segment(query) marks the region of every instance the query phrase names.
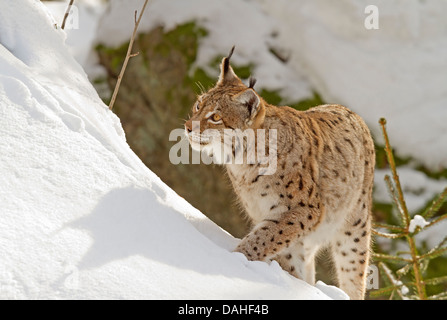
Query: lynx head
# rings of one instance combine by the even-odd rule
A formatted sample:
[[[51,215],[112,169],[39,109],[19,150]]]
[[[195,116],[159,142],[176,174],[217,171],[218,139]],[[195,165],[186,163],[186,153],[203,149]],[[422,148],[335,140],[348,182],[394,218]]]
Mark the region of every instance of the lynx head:
[[[207,92],[199,96],[193,107],[192,116],[185,124],[185,132],[193,149],[205,151],[210,154],[218,146],[223,143],[224,131],[226,129],[237,130],[235,129],[245,130],[250,128],[255,129],[260,127],[264,121],[265,111],[264,101],[254,90],[255,79],[251,78],[248,87],[243,83],[234,72],[230,64],[230,59],[234,50],[234,46],[227,57],[223,58],[220,68],[220,75],[217,84]]]

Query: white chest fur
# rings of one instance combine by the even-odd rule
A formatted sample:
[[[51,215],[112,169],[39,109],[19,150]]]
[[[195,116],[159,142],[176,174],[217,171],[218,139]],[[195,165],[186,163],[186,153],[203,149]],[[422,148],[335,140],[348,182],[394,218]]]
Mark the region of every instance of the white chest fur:
[[[283,205],[280,205],[280,198],[278,193],[274,190],[272,185],[267,181],[269,180],[268,176],[260,176],[257,168],[248,168],[244,165],[226,165],[235,190],[239,198],[247,213],[252,220],[256,224],[265,219],[273,217],[276,213],[287,211],[287,207]],[[256,179],[256,183],[252,181]]]

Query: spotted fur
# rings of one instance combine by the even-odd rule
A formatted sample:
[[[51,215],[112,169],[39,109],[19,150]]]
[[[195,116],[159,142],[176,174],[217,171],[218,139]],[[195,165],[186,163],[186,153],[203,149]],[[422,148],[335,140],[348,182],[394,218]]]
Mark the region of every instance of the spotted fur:
[[[270,261],[277,260],[283,269],[311,284],[315,283],[315,255],[322,246],[331,247],[339,285],[352,299],[364,299],[365,283],[370,253],[372,191],[375,160],[374,146],[368,127],[358,115],[341,105],[324,105],[315,107],[303,112],[285,106],[279,107],[268,104],[254,90],[254,80],[247,86],[236,76],[229,63],[230,55],[222,60],[220,78],[215,87],[200,96],[193,109],[193,115],[184,125],[193,148],[206,151],[211,154],[217,150],[216,144],[210,143],[199,145],[191,139],[192,130],[197,129],[199,136],[208,128],[221,132],[225,129],[277,129],[277,171],[271,175],[259,174],[259,163],[226,164],[226,169],[238,197],[254,226],[250,233],[244,237],[235,250],[244,254],[250,260]],[[218,112],[219,123],[210,122],[210,116]],[[193,128],[193,123],[200,123],[200,128]]]

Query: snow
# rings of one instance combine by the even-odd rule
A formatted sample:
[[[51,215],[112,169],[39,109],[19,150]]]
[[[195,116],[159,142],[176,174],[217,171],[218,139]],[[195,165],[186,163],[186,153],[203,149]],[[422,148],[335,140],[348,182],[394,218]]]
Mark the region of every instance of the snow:
[[[94,44],[98,22],[98,17],[102,15],[104,11],[104,7],[99,4],[97,0],[92,0],[88,1],[84,0],[74,2],[66,22],[64,30],[66,34],[66,40],[65,42],[70,52],[82,66],[90,68],[93,67],[87,64],[90,62],[91,49]],[[59,2],[51,2],[44,2],[46,7],[47,7],[55,19],[55,23],[60,27],[67,8],[67,1]]]
[[[75,60],[65,42],[66,33],[54,27],[55,22],[40,1],[16,0],[12,2],[0,2],[0,175],[1,179],[0,190],[0,299],[332,299],[347,298],[339,289],[327,287],[320,283],[315,287],[297,279],[282,270],[277,263],[249,262],[243,255],[231,252],[239,241],[217,226],[173,191],[142,163],[127,145],[120,121],[101,101],[82,68]]]
[[[346,105],[361,115],[380,142],[381,136],[377,122],[382,116],[387,119],[389,136],[399,155],[412,157],[421,163],[435,170],[447,167],[447,128],[444,123],[447,116],[447,59],[447,38],[445,34],[447,22],[443,13],[447,8],[447,2],[438,1],[400,0],[393,1],[379,0],[345,0],[341,1],[321,0],[309,0],[297,1],[279,0],[275,1],[257,0],[270,15],[282,21],[278,41],[289,48],[291,54],[290,67],[301,73],[304,72],[314,87],[321,93],[324,100]],[[379,11],[379,30],[368,30],[363,26],[367,15],[363,11],[370,4],[376,5]]]
[[[1,228],[6,231],[0,240],[0,253],[9,252],[0,261],[0,297],[7,292],[16,297],[73,297],[77,296],[102,297],[109,291],[111,297],[184,297],[186,290],[175,293],[161,285],[163,275],[183,289],[192,284],[191,297],[227,297],[235,292],[243,298],[249,298],[248,289],[254,282],[260,297],[314,297],[315,290],[320,296],[325,290],[317,283],[318,290],[293,279],[273,279],[284,275],[273,265],[251,263],[230,252],[237,242],[173,192],[139,161],[127,145],[119,120],[103,104],[86,78],[94,79],[102,73],[92,48],[98,43],[116,46],[128,40],[133,28],[134,10],[141,10],[142,0],[111,0],[106,8],[101,0],[76,0],[79,26],[62,31],[53,27],[61,22],[66,3],[46,3],[53,17],[37,2],[20,0],[9,4],[0,4],[0,111],[1,154],[0,173],[4,182],[0,188]],[[435,171],[447,167],[447,130],[445,125],[447,97],[447,45],[445,11],[447,4],[441,1],[327,0],[277,1],[255,0],[150,0],[139,29],[141,33],[161,24],[168,31],[181,23],[195,21],[207,29],[208,35],[200,43],[196,65],[217,77],[217,72],[208,63],[237,45],[232,62],[238,65],[253,64],[257,87],[280,91],[287,103],[309,97],[313,89],[320,93],[326,102],[346,104],[365,119],[377,141],[382,142],[377,119],[386,116],[388,132],[394,149],[400,156],[411,156],[416,162],[398,169],[410,213],[417,212],[447,185],[446,179],[434,180],[413,169],[420,163]],[[162,259],[137,239],[151,243],[167,236],[151,225],[162,226],[165,221],[179,230],[177,241],[184,247],[187,238],[193,244],[202,243],[201,250],[219,253],[221,264],[210,262],[203,268],[193,263],[179,273],[180,259]],[[444,237],[446,225],[441,223],[417,234],[418,240],[436,245]],[[371,3],[379,8],[380,30],[364,29],[365,9]],[[380,202],[391,202],[382,178],[388,171],[376,170],[374,198]],[[222,286],[216,293],[210,293],[203,283],[204,271],[225,269],[222,275],[211,272],[207,280]],[[198,261],[209,260],[191,247],[181,249]],[[283,64],[270,51],[271,47],[289,60]],[[241,270],[245,270],[240,282],[227,279]],[[20,17],[13,8],[19,10],[26,3],[28,14]],[[132,207],[128,221],[119,213]],[[26,268],[27,260],[35,263],[35,273]],[[150,279],[142,272],[145,268],[158,276]],[[120,233],[120,224],[135,232]],[[286,286],[300,288],[300,293],[285,290]],[[143,224],[140,229],[131,222],[132,218]],[[100,293],[94,285],[108,285]],[[112,250],[112,244],[119,247],[120,255]],[[240,290],[230,289],[231,280]],[[132,281],[136,282],[133,292],[128,284]],[[141,206],[151,209],[149,215]],[[154,291],[146,289],[149,282]],[[112,235],[119,234],[122,241]]]
[[[200,42],[196,65],[206,70],[210,75],[217,77],[218,71],[211,68],[209,64],[217,57],[225,56],[232,46],[237,45],[232,61],[236,65],[254,65],[253,75],[258,79],[257,88],[278,90],[285,99],[284,103],[310,97],[315,89],[328,103],[339,103],[348,106],[364,118],[378,141],[382,139],[378,121],[382,116],[387,119],[389,136],[397,153],[402,157],[410,156],[421,164],[435,170],[447,167],[447,129],[444,122],[447,117],[447,62],[445,58],[447,53],[446,20],[443,14],[447,8],[447,3],[440,1],[398,0],[391,2],[383,0],[351,0],[335,1],[327,0],[277,1],[257,0],[244,1],[236,0],[151,0],[148,5],[139,27],[139,32],[145,32],[161,24],[167,31],[183,23],[195,21],[209,32]],[[101,43],[110,46],[117,46],[128,41],[133,29],[134,10],[141,10],[143,0],[111,0],[106,9],[95,0],[78,0],[80,23],[80,30],[70,30],[67,39],[78,60],[92,77],[98,76],[94,54],[87,54],[93,44]],[[376,5],[379,11],[379,30],[369,30],[364,27],[366,16],[365,8],[370,5]],[[270,52],[272,48],[288,60],[284,64]],[[55,8],[57,4],[50,4],[50,8]]]
[[[386,265],[382,265],[382,267],[387,276],[388,280],[391,281],[394,286],[399,287],[397,292],[401,297],[404,300],[408,300],[410,299],[404,295],[407,295],[409,292],[409,290],[407,286],[403,285],[403,282],[399,280],[397,280],[393,274],[393,273]]]
[[[435,171],[447,167],[447,130],[444,121],[447,117],[447,63],[444,58],[447,53],[446,21],[442,13],[447,9],[447,3],[439,1],[401,0],[392,2],[381,0],[346,0],[334,2],[329,0],[278,1],[254,0],[247,1],[233,0],[151,0],[148,5],[139,27],[139,32],[144,32],[160,25],[169,30],[183,23],[195,21],[207,30],[208,34],[200,43],[196,64],[215,77],[219,73],[208,65],[217,57],[224,56],[232,46],[236,44],[236,50],[231,62],[241,65],[254,64],[254,75],[258,80],[257,87],[280,91],[286,102],[308,98],[315,89],[327,102],[344,104],[360,114],[367,122],[377,141],[382,141],[378,121],[382,117],[387,118],[389,135],[397,153],[404,157],[409,156]],[[96,0],[78,0],[79,30],[69,30],[67,42],[77,59],[92,77],[99,75],[91,45],[100,43],[110,46],[117,46],[128,40],[133,28],[134,11],[142,8],[142,0],[112,0],[106,8]],[[379,30],[369,30],[365,28],[365,8],[371,4],[376,5],[379,11]],[[64,11],[63,4],[47,4],[58,17]],[[284,64],[271,53],[272,47],[288,61]]]
[[[316,287],[329,296],[336,300],[349,300],[349,297],[345,292],[334,286],[328,285],[323,282],[319,280],[315,285],[315,287]]]
[[[228,0],[224,1],[208,0],[152,0],[148,4],[139,26],[138,32],[146,32],[157,26],[163,26],[167,32],[180,24],[195,21],[207,30],[208,36],[202,39],[199,47],[196,64],[212,76],[218,77],[218,70],[210,67],[210,62],[217,57],[226,56],[231,47],[235,45],[236,49],[231,62],[236,65],[246,65],[251,64],[255,67],[253,72],[258,80],[257,87],[277,90],[291,101],[297,101],[311,96],[310,86],[305,80],[302,75],[281,62],[270,52],[270,48],[276,48],[280,51],[282,46],[277,43],[276,36],[279,25],[278,21],[263,11],[259,5],[252,1]],[[134,11],[142,8],[142,0],[112,0],[105,13],[99,19],[96,42],[108,46],[115,47],[129,40],[129,36],[133,30]]]
[[[233,0],[222,1],[216,0],[154,0],[149,3],[139,29],[141,33],[161,24],[167,31],[182,23],[196,21],[209,32],[200,44],[196,63],[210,74],[217,76],[217,70],[210,69],[209,63],[218,56],[226,55],[231,46],[236,45],[233,64],[254,64],[254,75],[258,80],[257,87],[280,91],[288,102],[310,97],[312,89],[320,93],[325,101],[347,105],[364,118],[378,141],[382,141],[378,123],[380,117],[387,118],[389,135],[399,155],[412,157],[422,164],[435,170],[447,167],[447,130],[444,122],[447,117],[447,64],[445,57],[447,53],[446,20],[443,14],[447,8],[447,3],[439,1],[401,0],[391,2],[383,0],[352,0],[334,1],[328,0],[278,1],[256,0],[247,1]],[[128,40],[133,28],[133,11],[141,8],[141,0],[112,0],[104,15],[100,19],[96,41],[111,46],[116,46]],[[376,5],[379,11],[379,30],[369,30],[365,28],[365,8],[371,4]],[[283,64],[270,52],[272,48],[289,60]]]
[[[423,218],[423,217],[419,215],[415,215],[411,221],[410,220],[409,228],[409,232],[412,233],[416,231],[416,228],[423,228],[430,223]]]

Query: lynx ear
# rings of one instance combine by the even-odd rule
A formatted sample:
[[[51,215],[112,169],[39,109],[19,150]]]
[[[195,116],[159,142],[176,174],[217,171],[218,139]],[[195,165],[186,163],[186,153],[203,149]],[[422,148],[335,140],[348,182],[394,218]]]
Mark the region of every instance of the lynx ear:
[[[238,83],[242,83],[241,81],[234,72],[231,66],[230,65],[230,59],[234,51],[235,47],[236,46],[233,46],[230,51],[227,57],[223,58],[221,64],[221,68],[220,66],[221,72],[219,78],[218,84],[222,85],[223,84],[229,84],[233,82]]]
[[[236,100],[238,101],[246,107],[249,112],[249,117],[252,118],[259,110],[261,100],[253,89],[250,88],[236,96]]]

